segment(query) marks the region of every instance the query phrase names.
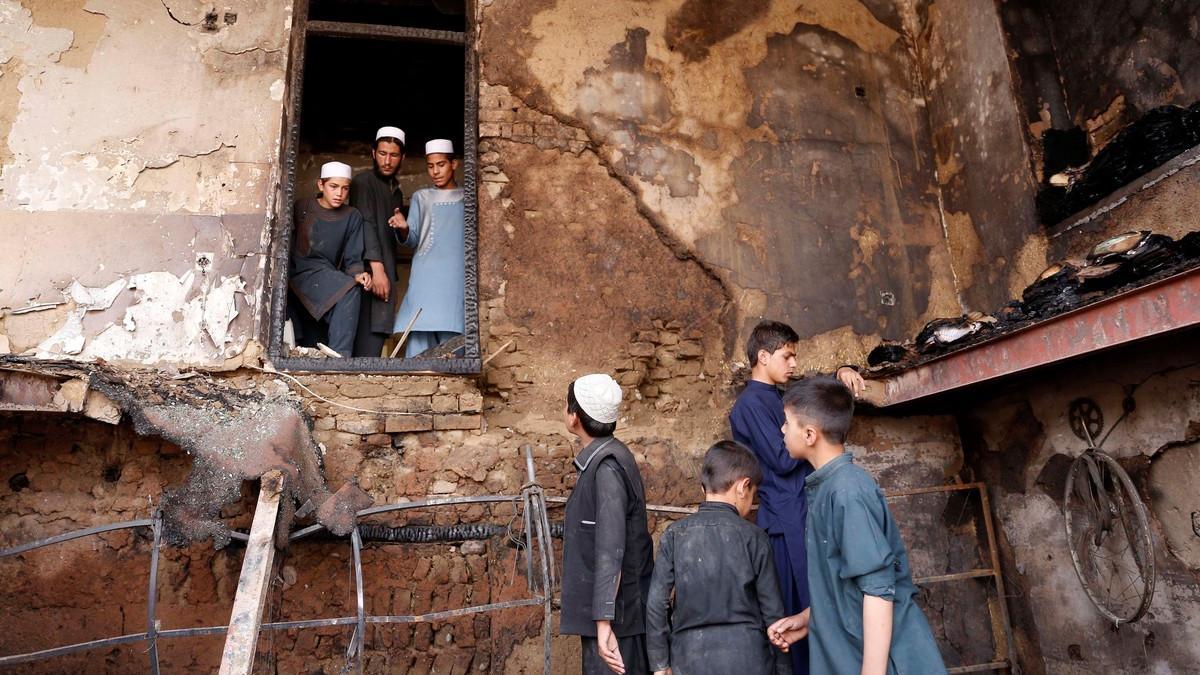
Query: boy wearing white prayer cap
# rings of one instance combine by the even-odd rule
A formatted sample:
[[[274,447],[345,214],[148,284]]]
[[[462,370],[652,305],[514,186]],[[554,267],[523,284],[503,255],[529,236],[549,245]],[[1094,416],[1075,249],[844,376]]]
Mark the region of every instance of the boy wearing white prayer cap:
[[[427,171],[434,187],[420,189],[413,194],[407,219],[403,221],[395,220],[391,222],[398,241],[414,250],[408,287],[393,326],[393,332],[402,332],[416,316],[406,344],[406,356],[414,357],[462,333],[464,329],[465,259],[463,190],[456,183],[455,172],[459,165],[452,141],[445,139],[434,139],[425,145]]]
[[[288,310],[300,344],[312,346],[321,341],[342,356],[350,356],[352,352],[362,297],[359,285],[368,292],[371,288],[371,277],[365,270],[363,262],[363,219],[358,210],[346,203],[351,179],[351,167],[339,161],[322,164],[321,177],[317,182],[318,196],[296,200],[293,211],[293,230],[288,279],[291,298],[298,302],[288,302]]]
[[[363,298],[354,348],[354,357],[381,357],[386,339],[391,336],[398,300],[392,288],[397,280],[396,241],[390,230],[394,224],[404,223],[404,196],[398,180],[399,170],[404,157],[406,136],[403,130],[394,126],[382,126],[376,132],[371,154],[373,167],[354,176],[350,189],[350,201],[361,213],[364,219],[364,258],[369,266],[372,279],[372,293]]]
[[[622,395],[620,386],[608,374],[590,374],[573,381],[568,388],[564,419],[568,431],[579,438],[583,446],[573,462],[580,473],[566,505],[563,556],[562,602],[560,634],[581,636],[583,675],[608,675],[613,672],[634,675],[649,674],[645,645],[645,608],[653,567],[653,545],[647,527],[645,492],[640,473],[631,451],[614,436]]]

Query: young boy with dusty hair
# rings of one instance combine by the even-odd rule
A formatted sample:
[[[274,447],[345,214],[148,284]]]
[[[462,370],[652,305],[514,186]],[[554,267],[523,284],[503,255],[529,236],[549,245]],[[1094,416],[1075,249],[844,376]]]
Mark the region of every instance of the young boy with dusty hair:
[[[765,629],[785,614],[767,534],[746,519],[763,474],[752,451],[734,441],[721,441],[712,446],[705,455],[700,477],[706,497],[696,513],[670,525],[662,535],[647,604],[647,650],[651,669],[658,675],[709,675],[791,673],[789,659],[771,646]]]

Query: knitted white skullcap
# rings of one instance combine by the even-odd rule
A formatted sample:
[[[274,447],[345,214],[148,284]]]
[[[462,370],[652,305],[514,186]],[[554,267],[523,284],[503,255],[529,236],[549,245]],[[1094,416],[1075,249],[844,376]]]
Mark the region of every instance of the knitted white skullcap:
[[[599,373],[582,376],[574,381],[574,395],[582,410],[595,421],[602,423],[613,423],[617,421],[620,406],[622,398],[622,391],[618,383],[607,374]]]
[[[445,139],[435,139],[427,142],[425,146],[425,155],[441,153],[442,154],[454,154],[454,147],[452,141]]]
[[[350,179],[352,176],[352,170],[349,165],[341,162],[333,161],[322,164],[321,173],[321,179],[336,178],[343,178]]]
[[[389,137],[398,139],[402,145],[406,142],[405,132],[400,128],[393,126],[386,126],[379,128],[376,134],[376,140]]]

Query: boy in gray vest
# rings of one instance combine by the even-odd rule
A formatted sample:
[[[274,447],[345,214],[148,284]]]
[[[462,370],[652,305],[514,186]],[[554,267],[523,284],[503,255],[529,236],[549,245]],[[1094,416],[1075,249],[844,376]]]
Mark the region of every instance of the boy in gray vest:
[[[589,374],[574,381],[568,388],[564,419],[568,430],[584,445],[573,461],[580,473],[566,505],[563,557],[561,634],[581,636],[583,675],[606,675],[610,674],[649,675],[645,641],[645,608],[653,567],[653,546],[647,526],[644,486],[633,455],[622,442],[613,437],[622,396],[620,386],[607,374]]]

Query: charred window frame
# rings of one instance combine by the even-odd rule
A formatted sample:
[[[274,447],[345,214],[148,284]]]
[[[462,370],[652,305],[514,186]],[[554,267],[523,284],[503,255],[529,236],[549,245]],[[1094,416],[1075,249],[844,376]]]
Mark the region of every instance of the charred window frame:
[[[294,6],[281,164],[282,168],[280,199],[273,229],[269,298],[271,303],[267,339],[267,353],[274,366],[282,370],[302,372],[478,374],[481,370],[478,297],[477,143],[478,115],[477,59],[474,47],[475,25],[472,2],[467,3],[465,31],[459,31],[308,19],[310,0],[297,0]],[[464,200],[464,356],[455,358],[414,358],[348,357],[324,359],[292,356],[284,352],[283,337],[288,295],[288,265],[293,227],[292,205],[295,201],[307,39],[311,36],[390,40],[462,46],[464,54],[464,119],[462,161]]]

